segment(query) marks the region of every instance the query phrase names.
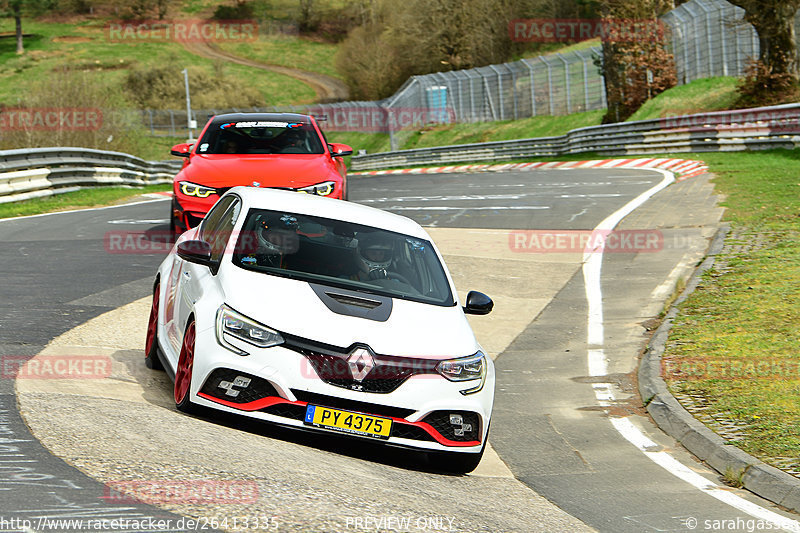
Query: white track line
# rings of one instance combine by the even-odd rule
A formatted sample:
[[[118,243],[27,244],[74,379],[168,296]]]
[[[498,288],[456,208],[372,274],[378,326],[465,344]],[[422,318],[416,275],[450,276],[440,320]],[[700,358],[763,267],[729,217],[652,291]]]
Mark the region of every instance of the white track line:
[[[627,418],[612,418],[609,419],[614,428],[627,440],[645,454],[648,458],[672,474],[703,492],[732,507],[749,515],[769,523],[775,528],[800,533],[800,523],[748,501],[698,474],[687,467],[666,452],[654,450],[661,448],[645,435]],[[601,280],[602,249],[586,250],[583,259],[583,272],[588,309],[587,328],[587,363],[590,376],[604,376],[608,374],[608,362],[604,353],[604,328]],[[676,180],[671,172],[658,169],[652,169],[663,175],[663,180],[652,188],[644,192],[602,221],[593,231],[610,231],[626,216],[639,207],[655,194],[668,186]],[[600,406],[610,406],[615,399],[611,383],[596,383],[592,385]]]
[[[32,218],[81,212],[103,210],[124,207],[139,205],[143,204],[164,201],[170,197],[165,197],[158,199],[146,200],[109,206],[96,207],[52,212],[39,214],[5,218],[0,219],[1,222]]]

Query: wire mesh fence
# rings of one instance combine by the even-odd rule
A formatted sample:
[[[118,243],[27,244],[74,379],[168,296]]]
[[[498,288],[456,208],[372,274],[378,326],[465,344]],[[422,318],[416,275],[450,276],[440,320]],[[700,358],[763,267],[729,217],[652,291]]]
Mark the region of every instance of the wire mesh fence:
[[[679,83],[684,84],[698,79],[716,76],[742,76],[747,60],[758,56],[759,46],[757,34],[751,25],[743,20],[744,10],[723,0],[693,0],[671,11],[662,18],[671,31],[671,51],[675,58]]]
[[[536,57],[513,62],[470,69],[413,76],[392,96],[384,100],[364,102],[359,101],[276,108],[254,108],[238,110],[194,110],[194,116],[202,126],[207,116],[224,111],[288,111],[313,114],[328,119],[324,126],[326,130],[393,133],[432,124],[449,123],[469,123],[517,119],[542,115],[557,116],[606,108],[605,84],[597,65],[602,59],[602,49],[597,46],[581,50]],[[749,58],[757,58],[759,51],[758,37],[752,26],[744,21],[744,10],[724,0],[691,0],[664,16],[662,20],[669,29],[671,51],[675,58],[679,85],[710,76],[742,76]],[[154,135],[186,135],[186,111],[141,111],[142,123]],[[800,17],[795,16],[795,25],[800,31]]]

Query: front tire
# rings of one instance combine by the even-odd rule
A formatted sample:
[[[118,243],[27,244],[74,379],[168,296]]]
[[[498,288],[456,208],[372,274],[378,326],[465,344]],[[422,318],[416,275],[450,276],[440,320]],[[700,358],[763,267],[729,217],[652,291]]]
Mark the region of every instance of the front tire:
[[[475,470],[481,461],[485,448],[485,444],[478,453],[437,452],[430,454],[429,459],[431,466],[441,471],[454,474],[466,474]]]
[[[179,358],[175,375],[174,390],[174,398],[177,410],[187,413],[195,412],[196,406],[190,402],[192,373],[195,351],[196,330],[194,319],[187,326]]]
[[[488,441],[489,428],[487,427],[486,433],[482,447],[478,453],[437,452],[430,452],[428,456],[430,465],[441,471],[454,474],[466,474],[475,470],[481,461]]]
[[[148,322],[148,326],[145,344],[145,363],[146,367],[155,370],[163,370],[163,366],[158,355],[158,341],[157,334],[159,305],[160,283],[156,282],[154,289],[153,300],[151,306],[151,310]]]

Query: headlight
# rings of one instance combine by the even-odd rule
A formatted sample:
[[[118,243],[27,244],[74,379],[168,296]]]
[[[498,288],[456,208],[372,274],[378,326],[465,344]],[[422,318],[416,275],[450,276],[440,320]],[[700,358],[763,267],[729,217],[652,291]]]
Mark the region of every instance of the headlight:
[[[470,389],[460,391],[463,395],[474,393],[480,391],[483,387],[486,375],[487,367],[485,355],[479,351],[472,356],[441,361],[436,367],[436,370],[443,376],[451,381],[465,381],[478,379],[481,381]]]
[[[209,187],[204,186],[190,182],[186,181],[179,182],[181,192],[185,195],[190,196],[194,196],[200,198],[206,198],[212,194],[216,194],[217,193],[216,189]]]
[[[226,335],[230,336],[260,348],[265,348],[281,344],[285,341],[279,333],[240,314],[223,304],[217,311],[216,324],[216,334],[218,342],[224,347],[240,355],[249,355],[248,353],[233,345],[226,339]]]
[[[329,196],[334,192],[335,188],[336,182],[332,181],[326,181],[317,184],[297,189],[298,192],[300,192],[322,196]]]

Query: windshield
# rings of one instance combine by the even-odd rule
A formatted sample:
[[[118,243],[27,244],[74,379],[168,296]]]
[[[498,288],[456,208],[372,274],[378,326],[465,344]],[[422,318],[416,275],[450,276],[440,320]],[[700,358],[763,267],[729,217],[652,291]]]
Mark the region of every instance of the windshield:
[[[455,304],[445,272],[430,242],[426,240],[363,225],[313,216],[275,211],[252,209],[248,214],[233,254],[233,263],[245,269],[364,292],[443,306],[451,306]]]
[[[240,121],[211,124],[199,142],[197,154],[324,154],[323,146],[313,125],[309,123],[277,121]]]

